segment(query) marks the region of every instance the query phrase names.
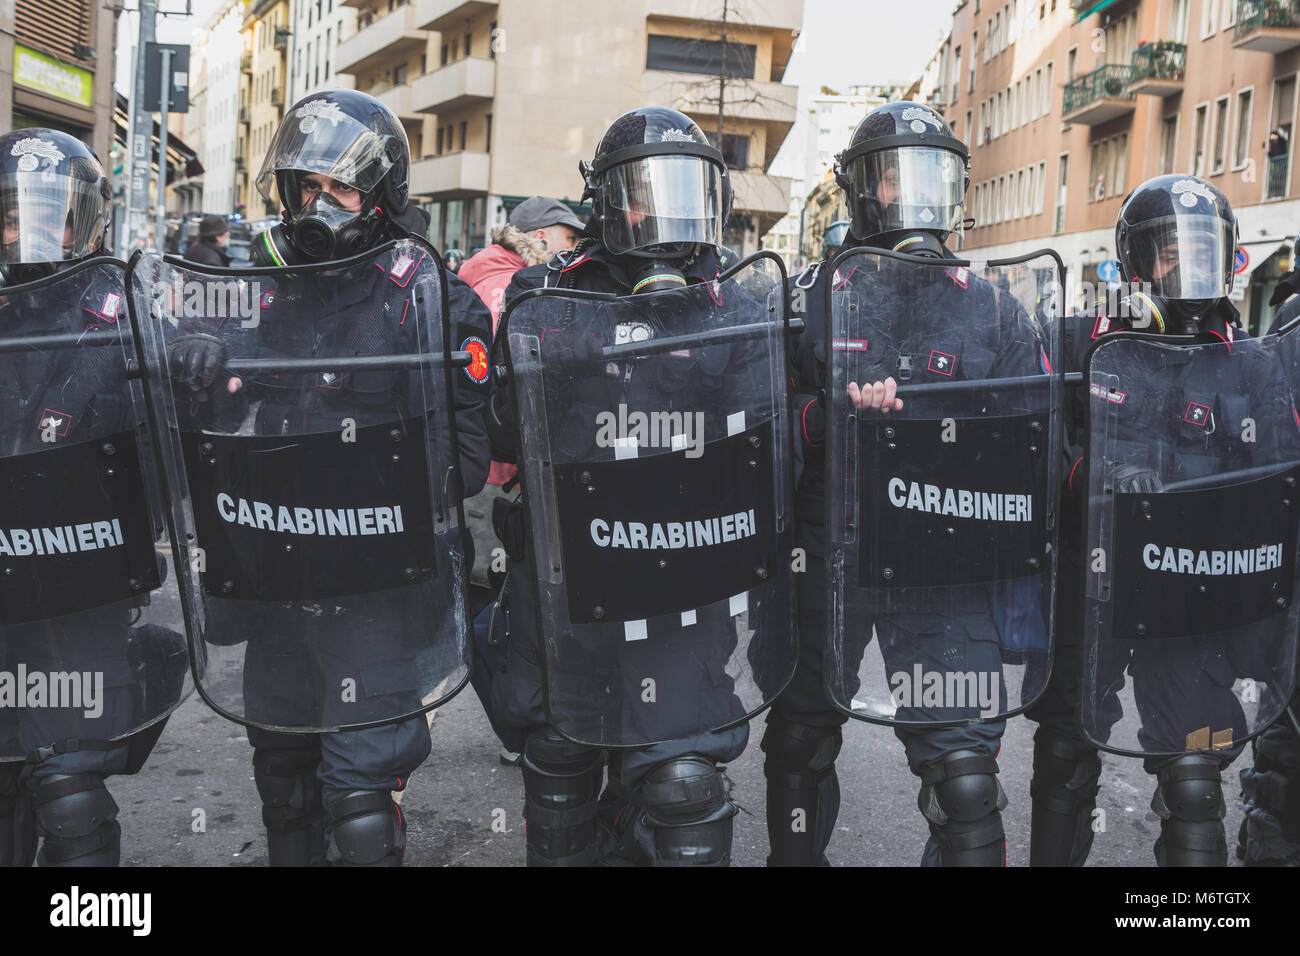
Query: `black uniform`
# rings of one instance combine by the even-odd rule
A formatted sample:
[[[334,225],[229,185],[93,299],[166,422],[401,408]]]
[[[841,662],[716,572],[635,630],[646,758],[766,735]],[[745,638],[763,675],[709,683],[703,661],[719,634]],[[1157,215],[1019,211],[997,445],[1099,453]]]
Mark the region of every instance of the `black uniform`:
[[[832,705],[824,686],[826,623],[824,402],[826,383],[825,299],[830,283],[837,289],[863,281],[851,265],[831,276],[825,262],[815,264],[790,283],[793,309],[802,292],[807,325],[793,352],[793,413],[801,430],[804,461],[796,498],[796,544],[807,553],[807,573],[798,577],[800,659],[795,678],[771,709],[765,738],[771,864],[823,865],[838,808],[839,792],[834,765],[846,716]],[[907,360],[912,372],[911,383],[1033,375],[1047,370],[1042,348],[1026,348],[1028,319],[1011,296],[995,297],[989,284],[955,267],[936,271],[936,281],[917,287],[918,300],[907,307],[915,322],[906,341],[883,343],[870,355],[863,355],[851,380],[868,383],[899,374],[896,367],[873,366],[872,354]],[[967,650],[965,669],[998,673],[1001,669],[999,620],[1005,609],[995,593],[984,587],[949,588],[943,604],[958,609],[954,617],[934,611],[912,591],[901,599],[888,599],[870,613],[882,641],[881,652],[890,670],[911,670],[916,649],[940,672],[958,666],[949,658],[954,642]],[[999,749],[1004,720],[933,730],[897,727],[894,732],[905,745],[911,770],[928,783],[936,764],[957,751],[975,751],[990,763]],[[846,648],[845,675],[854,675],[872,633],[871,620],[862,620],[857,632],[862,640]],[[803,808],[809,812],[807,831],[793,833],[788,824],[792,810]],[[932,352],[956,358],[948,372],[933,367]],[[926,863],[936,863],[939,845],[933,838],[927,848]],[[858,298],[869,303],[871,276]],[[963,631],[959,642],[952,639],[954,627]]]
[[[46,840],[41,865],[117,865],[120,828],[116,821],[117,806],[102,785],[103,776],[139,771],[165,727],[166,717],[129,736],[129,731],[168,711],[179,699],[186,669],[183,636],[148,622],[133,627],[146,596],[41,621],[0,628],[0,670],[13,674],[21,665],[30,673],[77,672],[102,676],[103,684],[97,715],[76,707],[0,709],[0,756],[11,760],[0,764],[0,865],[30,865],[38,833],[33,820],[13,828],[11,815],[24,798],[33,801]],[[6,459],[50,450],[41,435],[50,428],[62,444],[84,443],[134,429],[134,412],[124,377],[120,348],[70,348],[0,354],[0,443]],[[96,332],[117,337],[117,322],[126,321],[124,287],[104,274],[84,273],[93,277],[88,282],[56,283],[28,293],[0,297],[0,324],[9,335]],[[68,809],[45,805],[53,798],[73,795],[82,807],[71,817]],[[26,784],[26,796],[19,788],[20,776]]]
[[[1026,715],[1040,724],[1035,740],[1034,812],[1030,862],[1036,865],[1083,865],[1092,843],[1091,817],[1098,788],[1101,761],[1079,726],[1083,670],[1084,581],[1086,572],[1085,487],[1087,478],[1085,402],[1103,403],[1110,399],[1073,388],[1066,395],[1067,458],[1061,510],[1060,572],[1057,607],[1057,655],[1046,694]],[[1196,478],[1292,458],[1300,454],[1300,420],[1296,419],[1288,383],[1271,354],[1259,351],[1250,363],[1224,361],[1224,373],[1203,377],[1211,371],[1204,358],[1195,366],[1196,378],[1178,370],[1178,355],[1168,357],[1172,386],[1164,380],[1149,398],[1131,388],[1118,408],[1115,441],[1119,458],[1128,447],[1136,458],[1161,462],[1163,477]],[[1099,656],[1097,683],[1109,686],[1108,696],[1095,704],[1098,726],[1107,729],[1122,716],[1117,693],[1129,675],[1142,720],[1139,736],[1145,751],[1182,751],[1188,730],[1209,720],[1214,728],[1232,728],[1234,740],[1248,733],[1240,702],[1232,690],[1233,674],[1253,672],[1250,660],[1223,661],[1212,649],[1198,660],[1182,653],[1170,659],[1155,642],[1132,651],[1126,647]],[[1077,315],[1064,318],[1067,371],[1082,371],[1087,351],[1100,337],[1129,328],[1127,320],[1103,315]],[[1199,324],[1205,341],[1250,344],[1236,326],[1238,314],[1225,299]],[[1237,424],[1249,415],[1259,420],[1260,442],[1242,442]],[[1221,427],[1212,429],[1187,417],[1193,403],[1207,407]],[[1148,757],[1143,763],[1148,772],[1159,776],[1176,758]],[[1219,770],[1228,765],[1242,749],[1240,745],[1218,752]],[[1152,449],[1152,442],[1172,433],[1176,439]],[[1157,844],[1157,859],[1164,863],[1164,837]]]
[[[402,589],[348,597],[347,615],[325,616],[312,604],[263,604],[256,634],[247,634],[248,602],[240,602],[236,640],[249,639],[244,674],[247,716],[300,714],[303,724],[355,723],[420,706],[411,663],[419,649],[404,638],[409,622],[445,613],[425,590]],[[321,734],[286,734],[248,727],[274,863],[282,840],[304,848],[314,862],[322,854],[321,800],[358,791],[381,793],[404,789],[411,773],[429,756],[431,745],[424,715],[374,728]],[[339,287],[322,273],[281,281],[276,291],[262,297],[259,325],[232,342],[232,351],[246,357],[414,353],[415,322],[408,322],[410,262],[397,265],[394,251],[385,266],[374,268],[370,280]],[[253,434],[300,434],[336,430],[344,417],[353,417],[358,427],[421,414],[424,397],[414,371],[375,371],[343,374],[256,376],[232,397],[220,386],[189,408],[197,416],[216,414],[237,422],[257,402]],[[490,456],[483,414],[489,383],[482,371],[453,370],[458,449],[440,448],[443,461],[459,460],[466,494],[477,493],[485,480]],[[452,312],[453,350],[468,339],[490,340],[490,314],[466,283],[448,274],[448,298]],[[308,688],[336,688],[350,676],[372,697],[343,705],[335,693],[314,694]],[[220,641],[222,599],[206,598],[211,639]],[[257,246],[255,265],[270,265]],[[180,402],[194,401],[182,389]]]
[[[526,505],[521,503],[505,515],[499,531],[512,559],[495,632],[479,650],[481,668],[476,685],[496,729],[511,750],[525,750],[525,743],[546,736],[551,747],[579,771],[600,777],[601,752],[564,741],[548,727],[542,700],[543,679],[537,633],[537,573],[525,523]],[[585,383],[572,404],[573,426],[564,433],[585,444],[594,438],[596,413],[624,404],[629,408],[706,408],[711,392],[724,386],[729,367],[750,367],[736,351],[746,346],[723,346],[692,350],[680,359],[680,369],[660,380],[644,376]],[[691,736],[635,750],[620,751],[611,761],[610,788],[606,795],[611,824],[639,787],[648,771],[667,760],[684,755],[699,755],[711,761],[728,762],[739,756],[748,741],[748,727],[744,725],[720,733]],[[573,252],[516,273],[507,292],[507,300],[527,290],[544,286],[629,295],[635,282],[632,275],[597,242],[587,237]],[[494,424],[494,458],[507,462],[518,459],[518,426],[510,409],[503,408],[504,394],[493,402],[500,414]],[[654,835],[639,814],[622,813],[623,828],[636,817],[622,848],[633,858],[657,859]],[[690,284],[712,280],[722,270],[724,261],[708,246],[681,269]],[[698,708],[711,705],[708,694],[697,699],[664,701],[658,707],[682,707],[683,723],[698,726]],[[725,670],[725,660],[694,661],[683,655],[683,666],[720,676]],[[498,361],[504,361],[504,344],[509,333],[506,318],[493,349]],[[567,862],[595,862],[592,845]],[[538,808],[530,803],[530,819],[539,820]],[[675,637],[666,633],[655,639],[660,644]],[[725,625],[701,619],[698,626]],[[568,855],[559,849],[556,858]]]

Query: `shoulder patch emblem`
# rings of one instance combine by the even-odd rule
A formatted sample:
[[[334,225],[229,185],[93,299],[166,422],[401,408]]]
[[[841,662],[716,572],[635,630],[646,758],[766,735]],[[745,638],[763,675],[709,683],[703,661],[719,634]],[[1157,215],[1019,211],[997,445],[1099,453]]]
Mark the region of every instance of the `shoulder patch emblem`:
[[[43,409],[38,421],[37,430],[43,432],[50,428],[56,436],[63,437],[67,435],[70,428],[72,416],[68,413],[48,408]]]
[[[489,355],[486,343],[480,338],[476,336],[470,336],[463,341],[460,347],[460,351],[469,352],[471,359],[470,364],[465,367],[465,371],[470,380],[476,384],[486,383],[490,375]]]
[[[951,377],[955,366],[955,356],[936,350],[932,350],[928,361],[927,368],[929,371]]]
[[[1200,427],[1204,427],[1211,416],[1211,411],[1208,406],[1194,402],[1190,402],[1185,413],[1184,422]]]

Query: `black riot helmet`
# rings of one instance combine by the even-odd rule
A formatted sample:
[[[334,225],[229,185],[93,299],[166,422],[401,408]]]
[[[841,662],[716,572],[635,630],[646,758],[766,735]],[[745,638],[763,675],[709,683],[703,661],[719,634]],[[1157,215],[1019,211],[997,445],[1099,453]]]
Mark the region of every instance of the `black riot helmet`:
[[[1231,292],[1234,284],[1234,261],[1237,238],[1237,223],[1227,198],[1216,188],[1203,180],[1188,176],[1165,175],[1150,180],[1129,193],[1120,211],[1116,226],[1116,247],[1121,276],[1125,282],[1142,284],[1155,297],[1153,318],[1162,332],[1168,319],[1178,320],[1168,326],[1170,331],[1203,315]]]
[[[267,247],[275,259],[329,260],[348,257],[369,248],[379,240],[387,221],[400,223],[408,212],[410,157],[408,141],[402,125],[389,108],[371,96],[354,90],[331,90],[306,96],[287,110],[254,183],[268,201],[276,190],[283,208],[284,230],[267,231]],[[312,175],[324,177],[360,194],[360,211],[351,211],[324,190],[304,196],[304,182]]]
[[[834,256],[840,247],[844,245],[848,236],[850,224],[848,220],[839,220],[832,223],[823,234],[822,243],[822,250],[823,258],[828,260]]]
[[[969,151],[954,135],[942,118],[925,105],[907,101],[887,103],[872,110],[857,126],[847,148],[835,158],[836,181],[846,193],[852,234],[859,242],[910,253],[942,255],[941,244],[949,232],[961,232],[964,215],[964,196],[969,183]]]
[[[579,163],[586,185],[582,199],[593,198],[594,213],[590,228],[600,235],[606,248],[616,255],[627,255],[656,260],[681,260],[692,254],[697,244],[720,246],[733,195],[725,162],[696,123],[680,112],[662,107],[642,107],[621,115],[604,134],[590,163]]]
[[[24,128],[0,136],[0,256],[0,272],[6,285],[29,282],[52,274],[64,263],[85,258],[101,251],[107,234],[111,188],[97,157],[87,145],[69,134],[45,128]]]

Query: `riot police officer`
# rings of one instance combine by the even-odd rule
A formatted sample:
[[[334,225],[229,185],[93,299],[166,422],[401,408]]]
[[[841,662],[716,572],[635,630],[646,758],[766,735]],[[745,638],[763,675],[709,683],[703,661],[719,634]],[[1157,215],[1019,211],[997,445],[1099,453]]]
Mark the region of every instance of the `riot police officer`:
[[[227,397],[245,395],[256,405],[256,434],[294,434],[337,428],[343,414],[360,426],[388,421],[393,414],[423,417],[411,404],[425,399],[404,373],[379,371],[340,376],[324,371],[303,389],[297,380],[264,376],[247,382],[220,369],[233,351],[246,355],[381,355],[414,337],[410,282],[420,264],[392,253],[378,268],[294,275],[291,266],[344,260],[406,236],[424,237],[429,217],[408,199],[409,146],[399,119],[381,103],[358,91],[338,90],[309,95],[287,111],[255,182],[265,198],[279,197],[283,220],[259,236],[253,250],[254,265],[287,268],[274,293],[262,297],[256,333],[219,339],[193,328],[168,346],[173,376],[193,386],[212,386],[212,403],[236,406],[223,412],[237,422],[247,409]],[[273,732],[254,724],[286,725],[284,714],[302,713],[302,727],[361,722],[329,714],[330,703],[317,700],[311,662],[319,652],[340,669],[324,686],[350,674],[369,674],[402,714],[418,710],[420,693],[401,671],[415,672],[419,648],[399,625],[447,609],[425,607],[420,595],[378,591],[349,598],[343,631],[318,634],[320,607],[287,608],[270,616],[249,643],[244,668],[249,737],[272,865],[331,863],[385,866],[401,865],[407,821],[389,793],[404,789],[411,774],[430,754],[430,737],[423,714],[374,727],[317,734]],[[484,305],[464,282],[446,274],[453,346],[467,349],[475,359],[468,368],[452,370],[458,448],[441,448],[442,461],[458,461],[465,494],[474,494],[485,481],[489,457],[482,412],[488,389],[487,347],[492,322]]]
[[[795,351],[793,415],[801,433],[804,462],[796,499],[796,543],[807,555],[807,572],[798,576],[800,656],[795,678],[771,708],[763,741],[771,865],[822,865],[838,811],[839,787],[835,762],[871,623],[854,614],[860,631],[830,660],[827,655],[827,497],[833,492],[827,474],[826,423],[832,349],[824,319],[829,297],[851,293],[864,321],[906,319],[881,331],[833,342],[834,351],[853,351],[859,376],[848,381],[845,395],[863,415],[884,416],[903,410],[898,378],[917,384],[947,380],[1029,376],[1047,371],[1041,342],[1022,305],[967,269],[941,266],[953,257],[945,241],[962,227],[969,166],[967,151],[932,109],[902,101],[876,108],[863,119],[837,163],[837,180],[846,192],[851,219],[846,249],[869,247],[935,259],[935,267],[915,267],[888,257],[815,264],[791,285],[792,311],[802,306],[808,323]],[[920,807],[932,831],[923,862],[927,865],[1003,865],[1004,835],[999,812],[1007,801],[995,774],[1004,721],[993,719],[934,729],[922,725],[929,717],[900,706],[894,731],[906,747],[910,769],[922,780]],[[871,611],[888,671],[923,660],[949,667],[955,654],[974,668],[1001,674],[995,599],[982,587],[958,587],[927,599],[927,589],[880,599]],[[845,699],[832,701],[826,686],[831,677]],[[806,826],[790,826],[794,813]],[[1033,639],[1047,643],[1040,627]]]
[[[601,749],[571,741],[556,729],[543,706],[543,649],[538,630],[538,560],[526,528],[541,519],[532,500],[499,514],[498,530],[512,558],[502,604],[505,627],[483,651],[484,705],[509,748],[522,751],[529,865],[589,865],[599,861],[659,865],[726,865],[730,858],[733,805],[719,765],[739,757],[748,739],[745,724],[715,733],[660,733],[663,727],[717,727],[712,713],[732,712],[727,647],[703,638],[683,661],[662,662],[681,671],[700,692],[659,702],[657,728],[629,728],[653,745],[615,751],[609,758],[609,787],[601,794],[605,757]],[[693,121],[675,110],[647,106],[619,116],[600,139],[593,161],[581,166],[595,211],[577,248],[514,275],[506,301],[540,287],[628,296],[647,291],[709,289],[730,258],[722,246],[722,231],[732,199],[726,164]],[[745,368],[743,347],[685,348],[671,358],[636,369],[613,363],[598,378],[575,381],[560,440],[572,445],[589,445],[598,408],[652,407],[668,398],[679,408],[706,407],[711,391]],[[592,365],[615,330],[596,326],[587,331],[546,332],[543,356]],[[497,389],[489,422],[498,460],[519,461],[522,429],[537,426],[514,412],[507,390]],[[668,647],[691,635],[684,625],[665,625],[649,644]],[[731,628],[730,647],[736,647],[735,627],[723,611],[720,623],[701,611],[699,628]],[[509,308],[498,332],[497,347],[502,354],[511,333]],[[725,284],[718,295],[740,295]]]
[[[110,775],[138,772],[150,754],[181,694],[187,664],[182,635],[156,624],[150,592],[161,586],[163,566],[153,547],[158,517],[141,509],[139,525],[128,520],[130,501],[145,501],[139,463],[126,460],[136,416],[117,339],[125,308],[123,264],[104,255],[111,188],[98,159],[86,145],[64,132],[31,127],[0,136],[0,278],[0,330],[27,345],[0,353],[0,453],[4,455],[6,499],[22,503],[25,524],[57,523],[50,513],[20,462],[46,462],[41,485],[63,490],[77,512],[106,512],[105,503],[79,497],[65,469],[100,473],[94,454],[116,442],[122,446],[114,479],[125,494],[115,518],[126,531],[120,547],[68,554],[65,541],[58,556],[13,558],[30,552],[5,541],[6,573],[14,580],[27,572],[57,576],[57,582],[30,581],[28,599],[7,590],[0,636],[0,666],[12,680],[15,672],[80,675],[102,685],[97,712],[50,700],[24,710],[10,698],[0,705],[0,865],[29,865],[42,838],[41,866],[117,866],[120,854],[118,808],[105,784]],[[146,563],[154,586],[114,597],[104,585],[124,572],[130,560]],[[42,346],[41,338],[62,333],[78,343]],[[96,554],[111,555],[91,573],[86,561]]]
[[[1157,779],[1151,807],[1162,820],[1154,855],[1161,866],[1226,865],[1221,772],[1242,749],[1242,740],[1252,729],[1232,688],[1234,675],[1274,681],[1263,646],[1242,634],[1231,648],[1192,635],[1168,641],[1128,642],[1101,632],[1092,646],[1085,639],[1090,605],[1082,584],[1089,573],[1086,486],[1101,477],[1115,493],[1159,493],[1170,478],[1204,478],[1232,470],[1296,458],[1300,442],[1291,394],[1275,352],[1246,341],[1230,299],[1237,226],[1227,198],[1210,183],[1172,174],[1147,181],[1127,196],[1116,225],[1116,246],[1122,279],[1136,287],[1120,306],[1065,318],[1066,371],[1083,370],[1085,355],[1107,336],[1126,329],[1190,337],[1222,348],[1203,351],[1184,366],[1173,351],[1114,391],[1095,385],[1068,393],[1061,541],[1062,580],[1057,607],[1058,656],[1045,697],[1026,713],[1040,725],[1035,735],[1031,859],[1033,865],[1083,865],[1093,842],[1092,822],[1101,764],[1094,742],[1116,744],[1112,732],[1124,713],[1141,717],[1138,730],[1120,749],[1145,754],[1144,768]],[[1117,417],[1106,452],[1092,447],[1084,415],[1090,401],[1096,418],[1104,410]],[[1226,740],[1196,744],[1194,730],[1203,724],[1227,734]],[[1237,424],[1247,416],[1258,425],[1260,440],[1242,441]],[[1103,454],[1116,462],[1103,477],[1090,459]],[[1131,697],[1124,697],[1125,671],[1132,680]],[[1151,384],[1149,396],[1137,391],[1140,384]],[[1094,490],[1092,508],[1103,497]]]

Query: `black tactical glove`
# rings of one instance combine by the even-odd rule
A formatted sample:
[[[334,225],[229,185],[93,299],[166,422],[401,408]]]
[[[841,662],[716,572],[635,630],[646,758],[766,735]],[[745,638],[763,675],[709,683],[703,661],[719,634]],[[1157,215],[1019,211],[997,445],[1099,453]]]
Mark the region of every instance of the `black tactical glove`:
[[[193,386],[206,386],[211,384],[218,376],[227,359],[227,348],[220,339],[205,333],[189,333],[174,340],[167,345],[169,371],[174,381]]]
[[[1113,467],[1111,477],[1116,493],[1157,493],[1163,490],[1164,485],[1157,474],[1150,469],[1128,464],[1123,464]]]

